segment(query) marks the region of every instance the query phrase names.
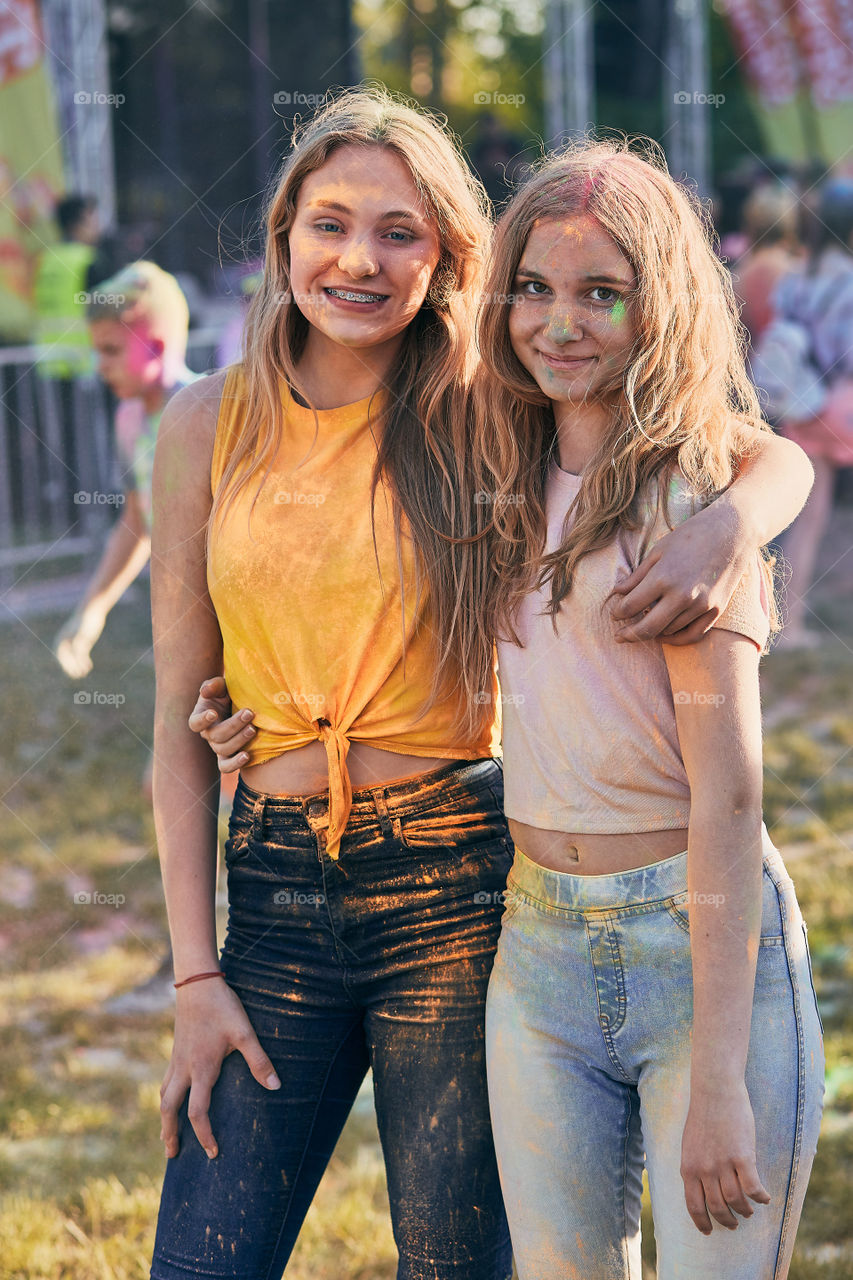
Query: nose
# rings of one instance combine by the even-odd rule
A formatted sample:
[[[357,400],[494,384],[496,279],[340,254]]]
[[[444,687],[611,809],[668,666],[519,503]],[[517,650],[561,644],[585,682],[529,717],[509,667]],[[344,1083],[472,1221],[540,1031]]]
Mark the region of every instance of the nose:
[[[374,252],[365,237],[351,240],[343,247],[339,259],[339,268],[354,278],[377,275],[379,269]]]
[[[581,340],[584,336],[580,326],[568,310],[560,310],[549,315],[545,328],[545,336],[548,340],[558,344]]]

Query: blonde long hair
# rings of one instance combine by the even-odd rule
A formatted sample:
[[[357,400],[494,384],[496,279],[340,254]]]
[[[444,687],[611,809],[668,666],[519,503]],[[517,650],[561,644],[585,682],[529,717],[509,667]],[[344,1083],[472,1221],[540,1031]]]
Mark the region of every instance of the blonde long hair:
[[[491,232],[490,209],[482,186],[468,168],[445,122],[376,85],[332,95],[320,110],[297,129],[265,208],[266,242],[263,276],[249,308],[245,329],[243,369],[246,382],[245,428],[214,495],[210,528],[244,487],[256,479],[258,493],[280,445],[285,424],[280,389],[282,378],[310,403],[296,368],[308,331],[308,322],[292,299],[287,234],[294,221],[300,185],[340,147],[350,145],[388,147],[403,160],[438,231],[441,253],[424,303],[405,333],[399,359],[388,384],[389,405],[381,425],[373,487],[387,482],[392,497],[399,563],[403,516],[409,523],[417,561],[416,591],[429,586],[436,647],[435,677],[427,708],[440,693],[461,693],[469,731],[481,726],[489,712],[475,694],[491,687],[492,647],[482,634],[472,602],[482,585],[486,548],[475,536],[483,513],[463,499],[464,473],[470,451],[469,392],[475,361],[474,324]]]
[[[713,251],[711,222],[698,200],[669,177],[661,149],[644,139],[645,156],[636,153],[629,139],[601,141],[587,139],[541,161],[499,220],[479,324],[481,370],[476,382],[477,422],[475,459],[476,485],[491,496],[494,580],[481,601],[483,624],[489,633],[518,641],[513,619],[519,602],[532,586],[551,585],[548,612],[555,618],[583,556],[609,543],[621,528],[639,527],[641,494],[653,480],[679,468],[699,496],[710,500],[732,481],[736,462],[753,446],[757,432],[768,430],[744,364],[745,332],[739,320],[729,274]],[[597,454],[588,465],[573,509],[574,524],[558,549],[546,556],[545,483],[557,441],[552,405],[513,352],[508,326],[515,277],[527,239],[537,224],[580,214],[593,216],[632,264],[637,283],[632,303],[636,337],[624,374],[607,398],[611,419]]]

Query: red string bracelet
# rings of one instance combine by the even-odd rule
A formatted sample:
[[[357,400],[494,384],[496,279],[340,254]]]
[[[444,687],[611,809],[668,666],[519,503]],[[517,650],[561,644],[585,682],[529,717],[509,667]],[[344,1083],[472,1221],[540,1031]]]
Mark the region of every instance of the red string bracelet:
[[[173,985],[176,989],[188,984],[210,978],[221,977],[226,977],[223,971],[212,971],[197,974],[185,979],[180,982],[175,982]]]

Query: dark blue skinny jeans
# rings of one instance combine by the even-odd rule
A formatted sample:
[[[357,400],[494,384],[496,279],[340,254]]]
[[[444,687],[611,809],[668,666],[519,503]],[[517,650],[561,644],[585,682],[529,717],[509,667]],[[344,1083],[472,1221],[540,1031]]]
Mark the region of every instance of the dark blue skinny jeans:
[[[181,1109],[179,1154],[167,1165],[151,1276],[155,1280],[183,1280],[197,1276],[235,1280],[278,1280],[368,1067],[372,1068],[376,1111],[386,1168],[393,1229],[399,1253],[398,1280],[509,1280],[513,1268],[489,1119],[484,1046],[484,1010],[512,851],[502,807],[501,764],[487,760],[446,766],[402,783],[357,790],[338,860],[325,853],[329,793],[301,798],[259,795],[240,782],[235,798],[225,856],[228,873],[229,921],[221,962],[283,1084],[270,1093],[254,1080],[239,1052],[228,1055],[213,1091],[210,1116],[221,1154],[209,1162]]]

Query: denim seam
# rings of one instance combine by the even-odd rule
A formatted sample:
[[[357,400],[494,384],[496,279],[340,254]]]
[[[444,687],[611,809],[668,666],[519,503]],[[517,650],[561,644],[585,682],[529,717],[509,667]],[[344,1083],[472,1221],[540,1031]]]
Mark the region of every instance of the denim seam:
[[[630,1137],[631,1104],[630,1099],[626,1094],[626,1112],[624,1125],[623,1144],[622,1202],[623,1229],[622,1234],[623,1261],[624,1271],[629,1280],[635,1279],[631,1276],[630,1263],[630,1251],[627,1243],[629,1236],[629,1224],[627,1218],[627,1202],[626,1191],[628,1176],[628,1156]],[[641,1280],[638,1276],[636,1280]]]
[[[301,1159],[292,1180],[287,1209],[285,1211],[279,1233],[273,1245],[270,1261],[266,1271],[266,1280],[278,1280],[281,1274],[281,1270],[272,1271],[279,1245],[287,1227],[293,1200],[293,1189],[297,1186],[300,1175],[309,1151],[310,1142],[323,1096],[329,1077],[344,1044],[352,1031],[348,1031],[343,1037],[334,1056],[329,1063],[325,1076],[322,1088],[318,1094],[307,1139],[305,1143]]]
[[[593,945],[588,925],[585,930],[593,980],[599,1027],[608,1057],[625,1082],[629,1084],[634,1083],[621,1064],[612,1039],[609,1016],[602,1008],[599,992],[599,986]],[[623,985],[624,977],[620,968],[619,979],[617,980],[619,1009],[617,1016],[617,1031],[624,1023],[624,990]],[[609,922],[605,922],[608,935],[608,944],[612,957],[613,949],[609,926]]]
[[[797,1032],[797,1056],[798,1060],[797,1083],[797,1110],[794,1147],[777,1252],[772,1280],[779,1280],[782,1274],[780,1267],[785,1254],[785,1248],[792,1210],[793,1194],[799,1166],[803,1135],[805,1100],[805,1062],[804,1039],[800,993],[792,958],[790,933],[791,923],[785,898],[775,877],[769,872],[776,887],[785,940],[785,954],[791,986]]]

